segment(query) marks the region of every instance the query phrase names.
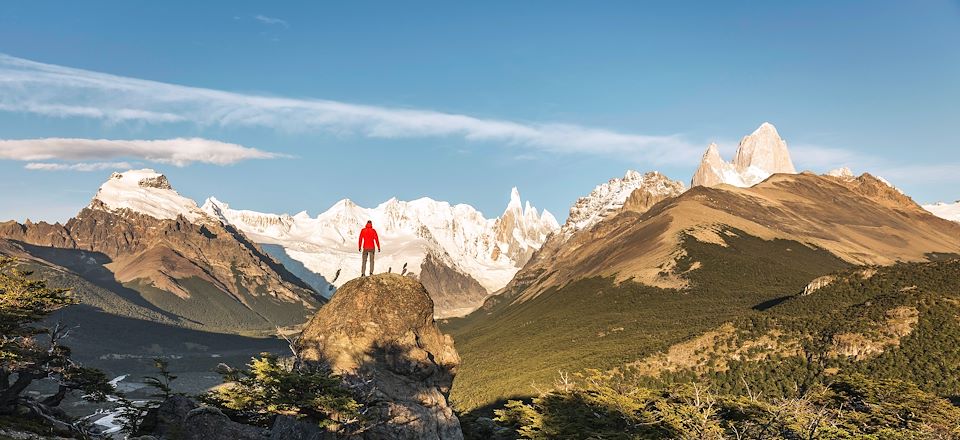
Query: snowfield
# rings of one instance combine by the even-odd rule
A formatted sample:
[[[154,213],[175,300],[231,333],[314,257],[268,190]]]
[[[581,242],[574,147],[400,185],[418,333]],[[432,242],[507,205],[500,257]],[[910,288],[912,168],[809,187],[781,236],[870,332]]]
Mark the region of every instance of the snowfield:
[[[951,204],[940,202],[932,204],[923,205],[923,208],[937,216],[951,221],[960,222],[960,200],[959,200]]]

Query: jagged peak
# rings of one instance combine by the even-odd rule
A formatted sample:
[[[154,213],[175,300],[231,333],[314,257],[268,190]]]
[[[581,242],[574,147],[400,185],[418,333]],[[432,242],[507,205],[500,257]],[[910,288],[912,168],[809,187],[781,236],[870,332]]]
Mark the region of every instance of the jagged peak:
[[[772,123],[764,121],[752,134],[755,135],[765,132],[771,132],[775,134],[779,135],[775,126]]]
[[[754,185],[777,173],[797,174],[785,142],[780,136],[775,126],[768,122],[764,122],[750,134],[742,137],[732,162],[723,161],[716,143],[712,143],[707,147],[700,164],[691,181],[691,186],[712,186],[723,184],[745,187]]]
[[[709,158],[711,159],[714,158],[721,159],[721,157],[718,145],[714,142],[711,142],[708,146],[704,153],[703,157],[705,161]]]
[[[229,205],[220,201],[214,197],[211,196],[206,199],[204,204],[199,208],[208,214],[218,219],[224,224],[228,224],[229,222],[223,214],[223,210],[229,209]]]
[[[795,174],[796,172],[789,154],[786,143],[780,136],[776,128],[768,122],[764,122],[752,133],[742,139],[735,156],[734,164],[741,173],[750,167],[756,167],[769,174],[778,173],[788,173]]]
[[[655,195],[675,195],[683,192],[686,188],[683,183],[674,181],[657,171],[649,171],[645,173],[641,173],[635,170],[627,170],[623,178],[614,178],[605,183],[596,186],[590,194],[580,198],[571,206],[569,216],[562,229],[568,234],[581,229],[589,228],[610,214],[619,210],[634,191],[641,188]]]
[[[521,196],[520,195],[517,187],[513,187],[511,191],[510,200],[507,207],[507,211],[514,210],[521,210],[522,208]]]
[[[223,209],[227,209],[231,206],[225,202],[220,201],[220,200],[213,196],[209,196],[204,202],[201,208],[205,209],[209,206],[215,206]]]

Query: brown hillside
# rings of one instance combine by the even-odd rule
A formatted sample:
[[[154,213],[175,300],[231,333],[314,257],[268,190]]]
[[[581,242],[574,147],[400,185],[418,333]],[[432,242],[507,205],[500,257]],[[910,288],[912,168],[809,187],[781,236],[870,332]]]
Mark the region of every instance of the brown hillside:
[[[681,235],[688,234],[703,242],[724,244],[724,234],[717,232],[730,227],[764,239],[787,239],[824,249],[853,264],[887,265],[899,261],[925,261],[934,253],[960,253],[960,225],[939,218],[925,211],[911,199],[868,174],[849,180],[804,173],[800,174],[778,174],[753,187],[741,188],[724,185],[713,187],[695,187],[681,195],[658,203],[645,212],[626,210],[588,230],[578,232],[565,241],[554,239],[535,255],[507,288],[507,292],[518,292],[528,286],[520,298],[522,302],[549,288],[587,277],[616,275],[618,280],[633,279],[649,285],[664,287],[685,287],[685,277],[672,271],[677,259],[686,253],[680,245]]]

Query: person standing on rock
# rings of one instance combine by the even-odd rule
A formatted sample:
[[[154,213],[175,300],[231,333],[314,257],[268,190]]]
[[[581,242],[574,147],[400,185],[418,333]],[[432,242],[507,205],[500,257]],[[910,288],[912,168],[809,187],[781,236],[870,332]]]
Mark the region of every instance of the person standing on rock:
[[[377,232],[373,227],[372,221],[368,221],[365,227],[360,231],[358,246],[358,252],[362,252],[362,258],[361,277],[365,276],[366,272],[366,268],[368,257],[370,262],[370,270],[369,275],[373,275],[374,271],[375,257],[375,251],[380,252],[380,244]]]

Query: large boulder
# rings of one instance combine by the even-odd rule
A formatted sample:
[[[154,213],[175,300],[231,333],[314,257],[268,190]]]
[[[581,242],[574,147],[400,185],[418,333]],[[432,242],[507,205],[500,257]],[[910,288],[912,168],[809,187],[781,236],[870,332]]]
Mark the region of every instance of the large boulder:
[[[191,399],[184,396],[173,396],[162,402],[159,406],[148,411],[141,423],[139,430],[136,434],[141,435],[152,435],[158,437],[176,437],[181,435],[183,430],[183,422],[189,412],[199,407],[197,403]]]
[[[440,332],[434,321],[434,304],[422,284],[411,278],[395,274],[382,274],[353,280],[338,289],[332,300],[315,315],[305,328],[298,342],[299,353],[305,361],[323,364],[364,395],[361,400],[372,408],[373,424],[362,436],[366,439],[462,439],[463,435],[457,418],[447,400],[456,369],[460,361],[451,337]]]
[[[218,409],[199,405],[191,399],[183,396],[174,396],[161,403],[159,407],[150,410],[145,417],[137,434],[143,436],[149,436],[160,439],[181,440],[270,440],[270,431],[260,428],[235,422],[231,420]]]
[[[239,423],[232,421],[218,409],[213,407],[200,407],[189,412],[184,420],[183,440],[269,440],[271,431],[265,429]]]

